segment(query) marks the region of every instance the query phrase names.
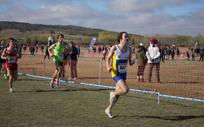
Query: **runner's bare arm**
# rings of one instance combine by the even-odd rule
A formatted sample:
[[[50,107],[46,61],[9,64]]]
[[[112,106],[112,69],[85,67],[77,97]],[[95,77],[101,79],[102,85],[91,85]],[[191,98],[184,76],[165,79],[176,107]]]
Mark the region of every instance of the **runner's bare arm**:
[[[49,48],[48,46],[48,51],[50,56],[53,57],[52,49],[55,47],[55,44],[51,45]]]
[[[116,47],[114,46],[112,46],[108,54],[106,62],[106,67],[109,72],[111,72],[112,69],[111,60],[113,56],[114,52],[116,49]]]

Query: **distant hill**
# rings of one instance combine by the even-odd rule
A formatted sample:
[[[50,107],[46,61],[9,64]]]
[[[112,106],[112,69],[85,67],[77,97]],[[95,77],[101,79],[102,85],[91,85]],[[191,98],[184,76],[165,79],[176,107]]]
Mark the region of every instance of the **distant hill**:
[[[51,25],[37,24],[33,24],[20,22],[0,21],[0,40],[3,39],[8,39],[9,37],[13,37],[17,39],[20,42],[26,42],[30,41],[32,42],[37,40],[46,43],[47,41],[48,36],[52,35],[52,36],[56,37],[59,33],[63,33],[65,36],[66,41],[77,41],[81,39],[82,39],[83,43],[89,43],[92,37],[97,37],[98,43],[115,43],[115,40],[117,40],[117,33],[119,32],[110,31],[99,29],[90,28],[78,26],[68,25]],[[134,41],[135,40],[140,40],[144,37],[143,36],[134,34],[130,34]]]
[[[76,41],[82,40],[83,43],[88,44],[93,36],[98,38],[97,39],[98,43],[104,44],[111,43],[109,44],[114,44],[117,39],[118,32],[110,31],[107,30],[90,28],[78,26],[68,25],[55,25],[33,24],[20,22],[0,21],[0,40],[3,39],[8,39],[9,37],[13,37],[20,41],[18,42],[23,42],[27,43],[29,40],[32,42],[36,40],[46,43],[47,42],[47,38],[51,35],[55,37],[60,33],[63,33],[65,36],[66,42],[72,41]],[[194,46],[195,42],[199,42],[200,46],[204,46],[204,36],[202,35],[193,36],[177,35],[164,35],[160,34],[152,35],[145,35],[145,36],[134,34],[129,34],[130,36],[130,42],[134,43],[135,44],[139,44],[140,42],[144,42],[148,46],[151,36],[156,36],[158,39],[161,45],[172,45],[170,44],[174,43],[177,45],[186,46]]]
[[[59,32],[61,31],[71,35],[84,35],[93,36],[97,36],[99,32],[105,31],[106,30],[96,29],[88,28],[84,27],[69,25],[48,25],[38,24],[34,24],[18,22],[1,21],[0,22],[0,28],[1,30],[8,29],[16,29],[20,31],[20,32],[33,31],[44,31],[53,32],[57,31]]]

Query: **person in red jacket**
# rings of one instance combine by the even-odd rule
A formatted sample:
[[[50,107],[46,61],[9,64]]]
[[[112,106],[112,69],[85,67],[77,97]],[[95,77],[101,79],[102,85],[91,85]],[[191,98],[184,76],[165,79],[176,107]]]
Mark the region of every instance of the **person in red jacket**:
[[[12,85],[14,80],[17,80],[18,73],[17,69],[18,71],[18,68],[17,59],[21,57],[21,55],[18,51],[16,47],[15,49],[14,43],[15,39],[13,38],[9,38],[9,40],[7,48],[4,49],[1,55],[1,59],[3,59],[7,62],[5,62],[5,66],[7,73],[9,77],[9,89],[10,93],[14,92],[13,87]]]

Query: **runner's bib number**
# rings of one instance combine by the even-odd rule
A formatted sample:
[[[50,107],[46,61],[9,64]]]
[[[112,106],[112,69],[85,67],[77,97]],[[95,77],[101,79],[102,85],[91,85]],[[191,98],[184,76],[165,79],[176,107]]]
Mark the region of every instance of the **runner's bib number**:
[[[14,56],[12,57],[8,57],[8,63],[11,64],[16,63],[16,57]]]
[[[64,55],[62,54],[60,54],[59,57],[60,60],[63,60],[64,59]]]
[[[118,66],[118,72],[121,73],[125,73],[126,72],[127,64],[125,63],[120,63]]]

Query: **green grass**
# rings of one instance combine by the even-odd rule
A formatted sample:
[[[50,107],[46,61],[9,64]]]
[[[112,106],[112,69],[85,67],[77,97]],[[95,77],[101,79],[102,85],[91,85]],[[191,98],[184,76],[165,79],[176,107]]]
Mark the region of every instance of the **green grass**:
[[[200,103],[194,103],[187,101],[178,101],[167,99],[161,99],[160,105],[157,104],[156,96],[136,93],[129,93],[128,95],[121,97],[117,104],[113,110],[113,114],[117,116],[112,119],[107,118],[104,112],[108,102],[109,94],[110,90],[76,85],[68,85],[53,89],[48,88],[48,81],[39,79],[35,79],[20,77],[19,81],[14,82],[14,88],[17,92],[10,94],[8,91],[7,81],[3,80],[0,81],[0,127],[7,127],[15,126],[20,127],[73,127],[122,127],[126,126],[135,127],[176,127],[199,127],[204,126],[204,104]]]

